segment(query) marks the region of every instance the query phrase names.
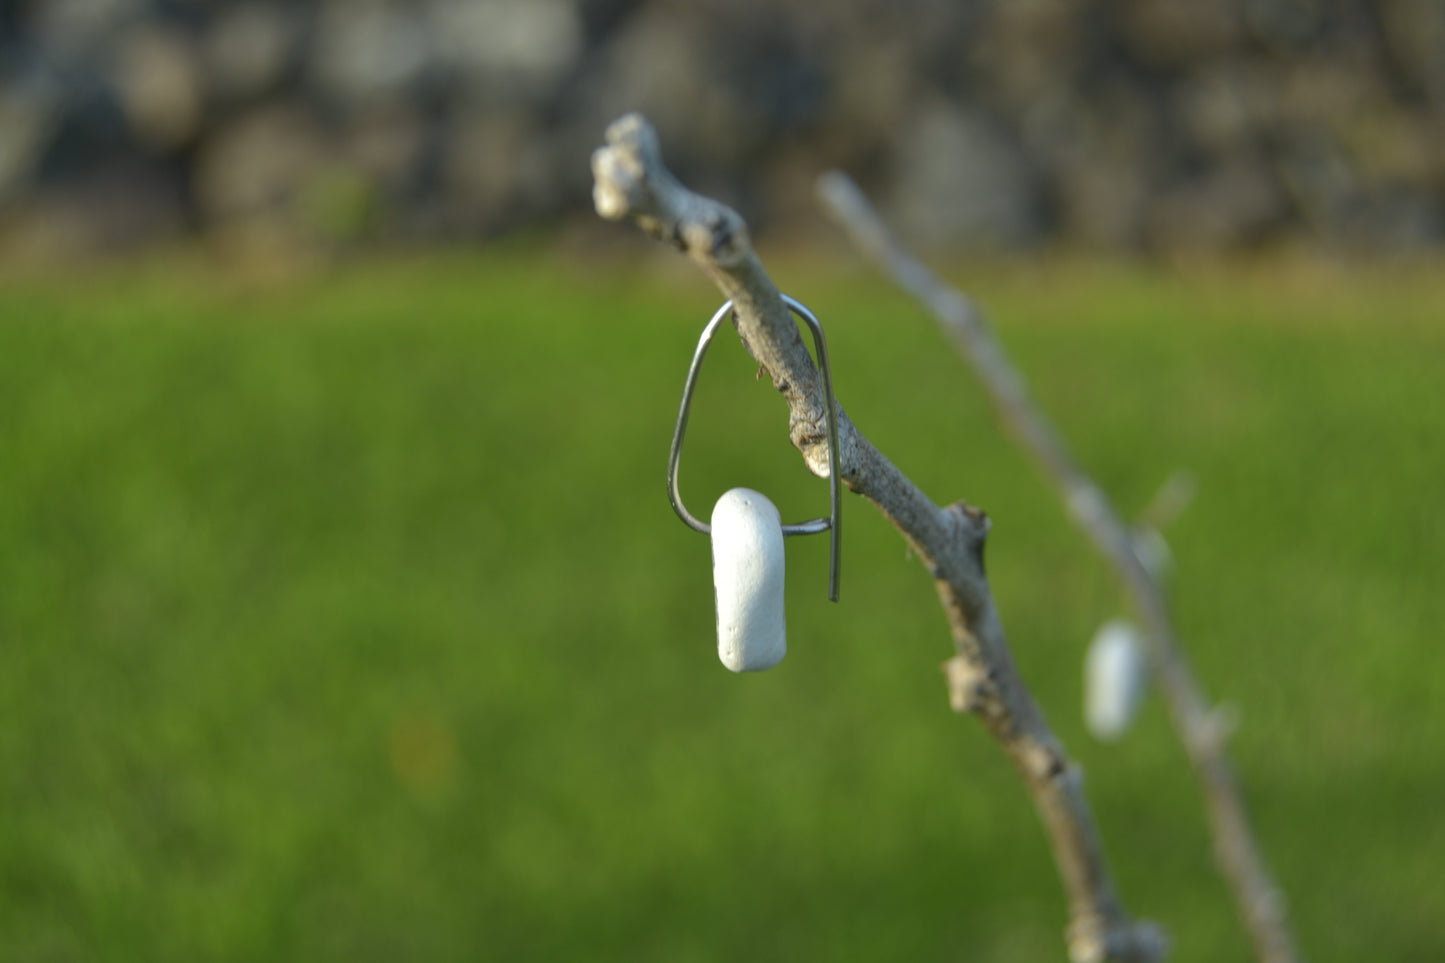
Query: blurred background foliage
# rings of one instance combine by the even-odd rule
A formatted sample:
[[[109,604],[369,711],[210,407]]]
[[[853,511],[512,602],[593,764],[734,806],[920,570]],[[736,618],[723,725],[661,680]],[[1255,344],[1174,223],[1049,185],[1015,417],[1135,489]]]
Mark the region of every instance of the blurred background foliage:
[[[1082,648],[1122,599],[1052,495],[995,428],[986,401],[930,321],[821,228],[810,179],[831,164],[857,175],[901,230],[982,301],[1083,463],[1131,514],[1180,466],[1199,478],[1199,499],[1170,530],[1181,632],[1208,691],[1242,712],[1234,752],[1262,840],[1312,960],[1445,959],[1442,594],[1445,558],[1440,370],[1444,370],[1445,8],[1432,0],[1297,0],[772,4],[600,0],[0,1],[0,961],[1059,960],[1064,909],[1049,855],[1024,791],[979,726],[949,713],[938,665],[951,650],[929,581],[881,518],[850,497],[841,604],[826,603],[826,539],[789,541],[790,656],[772,673],[736,678],[716,664],[708,545],[667,509],[662,469],[687,361],[716,295],[678,256],[590,213],[587,156],[618,112],[645,109],[679,174],[744,211],[779,281],[826,322],[839,396],[862,428],[940,503],[964,497],[994,517],[988,567],[1021,668],[1086,775],[1127,905],[1169,927],[1181,962],[1246,958],[1248,950],[1210,855],[1197,790],[1157,701],[1119,746],[1091,742],[1079,721]],[[784,409],[735,341],[721,340],[702,379],[682,482],[694,506],[738,484],[765,490],[789,518],[819,515],[827,495],[786,442]]]
[[[556,222],[584,207],[590,184],[585,159],[606,123],[625,110],[643,109],[664,132],[672,163],[687,181],[728,193],[754,227],[807,225],[811,176],[826,166],[846,167],[917,241],[1025,249],[1060,240],[1097,249],[1184,253],[1245,250],[1308,241],[1356,251],[1429,249],[1445,241],[1445,6],[1434,0],[943,0],[810,2],[599,0],[2,0],[0,17],[0,241],[13,251],[51,253],[114,248],[202,232],[245,248],[291,241],[493,237],[542,218]]]

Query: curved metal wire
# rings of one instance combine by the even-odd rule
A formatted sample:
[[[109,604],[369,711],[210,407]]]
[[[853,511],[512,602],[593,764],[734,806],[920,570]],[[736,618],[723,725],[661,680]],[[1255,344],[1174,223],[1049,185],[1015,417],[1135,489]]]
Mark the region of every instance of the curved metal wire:
[[[784,293],[781,298],[791,312],[803,320],[812,332],[827,399],[827,427],[829,452],[830,516],[782,526],[783,536],[814,534],[831,531],[829,599],[836,602],[839,596],[841,517],[841,483],[835,397],[833,393],[826,341],[821,322],[805,305]],[[688,373],[671,446],[668,467],[668,490],[671,506],[686,525],[703,534],[711,534],[711,526],[692,514],[683,503],[677,480],[682,445],[698,375],[707,351],[719,325],[731,312],[733,305],[730,299],[717,310],[702,333]]]

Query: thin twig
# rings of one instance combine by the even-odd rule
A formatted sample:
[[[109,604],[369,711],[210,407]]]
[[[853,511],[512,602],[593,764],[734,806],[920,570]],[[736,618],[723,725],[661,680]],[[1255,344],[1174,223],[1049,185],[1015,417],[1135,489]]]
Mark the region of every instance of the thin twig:
[[[1239,787],[1224,750],[1225,732],[1220,711],[1211,709],[1179,646],[1161,582],[1141,563],[1129,528],[1098,486],[1082,471],[1041,409],[1030,398],[1026,384],[977,307],[961,293],[943,284],[892,237],[861,191],[844,174],[834,171],[819,178],[818,192],[824,206],[878,266],[933,313],[988,390],[1000,419],[1056,486],[1071,515],[1122,579],[1152,644],[1152,667],[1178,732],[1201,783],[1210,820],[1217,862],[1235,897],[1261,963],[1294,963],[1299,959],[1281,895],[1268,872],[1250,826]]]
[[[838,405],[840,462],[844,484],[869,500],[895,525],[933,577],[954,638],[956,655],[945,664],[953,707],[977,715],[1002,745],[1024,780],[1046,829],[1069,902],[1068,948],[1074,963],[1161,960],[1165,941],[1155,924],[1130,919],[1116,895],[1077,766],[1070,762],[1015,668],[983,569],[983,549],[990,522],[982,512],[961,502],[940,509],[862,435]],[[735,306],[734,323],[745,346],[767,373],[790,407],[790,436],[813,473],[825,477],[828,469],[823,386],[795,323],[750,244],[745,224],[731,208],[685,189],[664,167],[655,130],[638,114],[628,114],[607,128],[607,145],[593,153],[594,201],[599,215],[613,220],[632,219],[646,232],[679,248],[701,267]]]
[[[1193,500],[1197,492],[1197,481],[1192,473],[1181,469],[1174,472],[1168,477],[1136,520],[1136,527],[1147,527],[1161,533],[1180,516]]]

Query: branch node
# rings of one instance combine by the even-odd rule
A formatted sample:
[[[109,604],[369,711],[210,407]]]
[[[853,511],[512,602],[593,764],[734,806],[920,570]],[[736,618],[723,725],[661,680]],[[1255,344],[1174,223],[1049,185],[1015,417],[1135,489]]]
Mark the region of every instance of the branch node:
[[[954,528],[964,547],[977,565],[981,574],[985,570],[984,551],[987,538],[992,526],[991,520],[981,508],[959,501],[948,506],[945,511],[946,517],[953,523]]]
[[[1100,915],[1091,913],[1074,919],[1069,925],[1066,936],[1071,963],[1158,963],[1167,957],[1169,947],[1167,936],[1157,924],[1147,920],[1140,920],[1127,924],[1112,924]]]
[[[616,221],[632,216],[646,233],[667,242],[700,261],[712,261],[725,268],[745,259],[751,248],[743,218],[726,206],[705,200],[682,186],[663,165],[659,137],[650,123],[639,113],[627,113],[606,128],[607,145],[594,151],[591,160],[594,206],[601,217]]]
[[[1041,781],[1060,781],[1077,785],[1082,784],[1082,771],[1076,766],[1069,765],[1056,747],[1048,744],[1039,743],[1028,747],[1024,757],[1031,776]]]
[[[1077,480],[1066,494],[1066,503],[1070,513],[1079,524],[1087,531],[1099,528],[1111,514],[1106,496],[1091,482]]]
[[[960,500],[949,507],[961,517],[961,522],[967,530],[980,540],[986,537],[992,526],[991,520],[984,510]]]
[[[1238,728],[1240,721],[1240,713],[1237,707],[1230,703],[1223,702],[1216,705],[1204,714],[1193,734],[1194,739],[1202,750],[1211,753],[1219,753]]]

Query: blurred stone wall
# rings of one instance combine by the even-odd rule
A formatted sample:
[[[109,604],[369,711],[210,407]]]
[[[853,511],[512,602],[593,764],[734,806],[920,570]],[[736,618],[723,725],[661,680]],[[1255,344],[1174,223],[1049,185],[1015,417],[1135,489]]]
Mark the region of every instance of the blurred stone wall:
[[[759,230],[791,222],[811,206],[810,180],[823,167],[840,165],[862,180],[914,242],[1013,248],[1060,242],[1094,248],[1170,252],[1244,249],[1299,240],[1358,250],[1407,250],[1445,243],[1445,2],[1437,0],[839,0],[828,4],[790,0],[288,0],[0,0],[0,243],[119,251],[188,234],[343,244],[402,239],[484,238],[590,211],[588,157],[607,122],[626,109],[642,109],[660,126],[669,160],[689,180],[737,204]]]

